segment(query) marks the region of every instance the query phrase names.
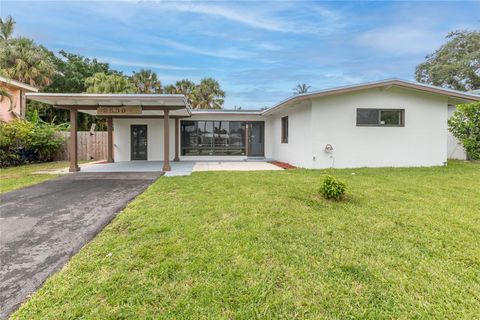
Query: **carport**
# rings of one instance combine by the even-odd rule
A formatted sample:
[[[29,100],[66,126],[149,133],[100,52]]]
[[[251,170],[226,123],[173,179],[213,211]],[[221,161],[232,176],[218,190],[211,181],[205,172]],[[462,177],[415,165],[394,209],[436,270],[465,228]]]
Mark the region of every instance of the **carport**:
[[[113,140],[113,119],[163,119],[163,156],[162,171],[170,171],[170,136],[169,123],[170,119],[174,119],[175,131],[175,154],[174,161],[179,161],[179,119],[191,116],[191,109],[184,95],[155,94],[79,94],[26,93],[27,99],[48,104],[60,109],[68,110],[70,114],[69,167],[70,172],[80,171],[78,164],[77,147],[77,131],[78,113],[81,112],[106,119],[108,136],[108,143],[107,162],[114,163]]]

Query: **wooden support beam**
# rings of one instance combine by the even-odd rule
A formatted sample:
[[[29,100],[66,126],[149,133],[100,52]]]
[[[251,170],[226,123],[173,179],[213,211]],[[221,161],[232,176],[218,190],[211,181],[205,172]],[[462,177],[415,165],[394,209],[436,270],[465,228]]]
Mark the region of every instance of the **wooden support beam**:
[[[179,156],[179,119],[177,118],[175,118],[175,154],[174,161],[180,161]]]
[[[78,165],[77,142],[77,118],[78,114],[77,110],[70,110],[70,146],[69,151],[70,153],[69,157],[70,159],[70,163],[69,172],[75,172],[80,171],[80,169]]]
[[[108,163],[112,163],[114,162],[113,155],[113,120],[110,116],[108,119],[107,117],[107,161]]]
[[[126,105],[105,105],[101,104],[103,105],[54,105],[55,108],[57,108],[69,110],[73,109],[82,110],[97,110],[98,107],[111,107],[113,108],[118,107],[116,108],[126,107]],[[185,109],[185,106],[157,106],[153,105],[147,106],[143,105],[145,106],[142,106],[142,110],[154,110],[152,111],[160,110],[169,111]]]
[[[164,154],[163,171],[171,171],[171,168],[169,162],[169,110],[164,110]]]

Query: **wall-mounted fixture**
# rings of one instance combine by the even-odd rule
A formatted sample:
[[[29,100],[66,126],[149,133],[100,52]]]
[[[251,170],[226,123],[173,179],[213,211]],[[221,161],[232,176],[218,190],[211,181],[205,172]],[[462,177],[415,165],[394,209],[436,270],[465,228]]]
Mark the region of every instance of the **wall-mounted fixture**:
[[[326,153],[330,153],[334,150],[331,144],[327,144],[324,149],[325,154]]]

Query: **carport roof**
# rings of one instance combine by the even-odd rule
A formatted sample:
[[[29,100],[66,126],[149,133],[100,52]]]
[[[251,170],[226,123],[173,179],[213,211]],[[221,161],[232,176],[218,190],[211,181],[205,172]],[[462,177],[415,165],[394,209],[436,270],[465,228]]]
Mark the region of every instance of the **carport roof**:
[[[170,110],[172,116],[191,116],[191,108],[184,95],[178,94],[97,94],[75,93],[27,93],[26,97],[31,100],[53,105],[54,107],[68,109],[77,109],[78,111],[96,115],[96,107],[113,107],[136,106],[141,106],[143,110],[141,115],[162,115],[161,110]]]

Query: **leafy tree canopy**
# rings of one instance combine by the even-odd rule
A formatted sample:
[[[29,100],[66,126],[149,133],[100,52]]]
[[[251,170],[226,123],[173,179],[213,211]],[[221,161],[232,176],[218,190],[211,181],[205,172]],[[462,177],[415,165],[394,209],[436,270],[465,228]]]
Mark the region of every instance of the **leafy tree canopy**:
[[[86,92],[91,93],[135,93],[136,91],[135,86],[130,82],[128,78],[120,74],[106,74],[102,72],[99,72],[90,77],[85,80]]]
[[[55,64],[58,72],[54,75],[52,83],[44,91],[62,93],[68,92],[75,93],[81,93],[86,91],[85,80],[97,73],[103,73],[107,74],[114,73],[114,71],[110,70],[108,63],[97,62],[97,59],[90,59],[76,54],[64,52],[63,50],[59,52],[60,57],[55,57]]]
[[[480,88],[480,31],[456,31],[448,34],[447,37],[448,41],[432,54],[427,56],[425,62],[417,66],[416,71],[416,81],[454,89],[464,91],[472,90]]]
[[[161,93],[162,91],[161,83],[156,73],[149,69],[142,69],[137,72],[134,71],[130,79],[136,89],[136,93],[144,93],[148,94],[157,93]]]
[[[5,40],[7,40],[11,38],[13,34],[14,30],[14,26],[16,22],[15,22],[11,16],[7,16],[7,17],[4,21],[1,17],[0,20],[0,39]]]
[[[44,47],[36,44],[33,40],[25,38],[16,38],[14,39],[4,40],[0,41],[0,69],[9,77],[28,84],[42,88],[51,84],[54,75],[56,71],[55,61],[55,55]]]
[[[212,78],[203,78],[200,82],[193,90],[193,94],[191,100],[192,107],[196,109],[220,109],[223,107],[225,92],[222,90],[218,81]]]

